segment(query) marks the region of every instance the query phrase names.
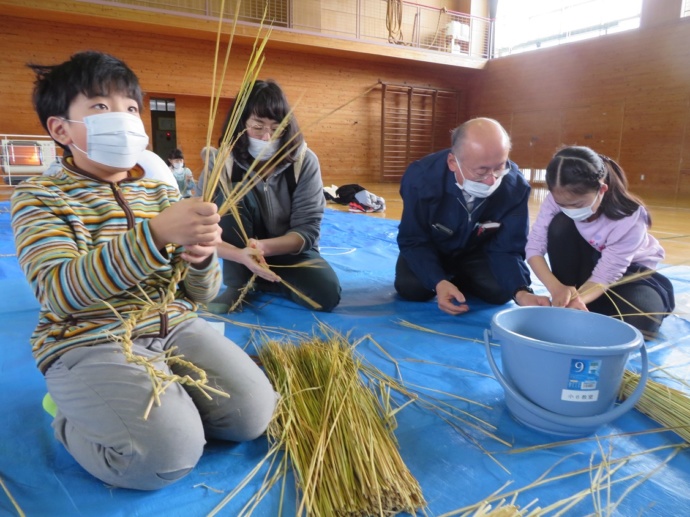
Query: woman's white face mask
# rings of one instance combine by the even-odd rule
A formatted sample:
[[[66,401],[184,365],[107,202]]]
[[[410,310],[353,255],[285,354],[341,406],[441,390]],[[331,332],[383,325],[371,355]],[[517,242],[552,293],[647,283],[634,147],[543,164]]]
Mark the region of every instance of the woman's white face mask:
[[[249,137],[249,146],[248,150],[250,155],[257,159],[264,161],[269,159],[275,155],[279,148],[280,144],[279,140],[268,141]]]
[[[149,142],[149,138],[145,131],[144,125],[140,118],[129,113],[121,112],[112,112],[86,116],[82,121],[64,119],[69,122],[84,123],[86,128],[86,137],[87,147],[86,152],[73,144],[76,149],[84,154],[91,160],[100,164],[124,170],[130,169],[137,163],[137,159],[146,148]]]

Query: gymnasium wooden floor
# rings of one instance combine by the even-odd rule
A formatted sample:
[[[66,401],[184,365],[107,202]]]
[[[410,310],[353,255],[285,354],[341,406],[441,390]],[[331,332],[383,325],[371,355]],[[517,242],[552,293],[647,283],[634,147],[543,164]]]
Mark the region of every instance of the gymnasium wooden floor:
[[[665,263],[671,265],[690,265],[690,208],[677,208],[677,203],[673,202],[655,199],[652,203],[647,201],[653,224],[651,232],[662,244],[666,252]],[[376,217],[399,220],[402,212],[402,201],[399,194],[399,185],[395,183],[367,183],[364,187],[369,191],[385,199],[386,203],[386,211],[382,213],[365,214],[369,217]],[[548,192],[545,188],[533,188],[529,207],[531,221],[535,219],[542,201]],[[346,211],[347,207],[330,202],[327,207]]]
[[[653,222],[652,233],[663,245],[667,254],[665,263],[675,265],[690,265],[690,208],[679,208],[679,206],[690,206],[690,203],[679,203],[675,201],[666,201],[662,199],[655,199],[651,201],[645,200],[652,216]],[[395,183],[371,183],[362,186],[371,192],[386,199],[386,211],[382,213],[365,214],[369,217],[375,217],[399,220],[402,212],[402,202],[399,195],[399,185]],[[530,206],[530,216],[532,220],[536,217],[540,204],[547,192],[545,188],[533,188]],[[8,201],[13,189],[9,186],[0,184],[0,201]],[[328,203],[330,208],[347,211],[347,207],[333,203]],[[327,179],[323,184],[330,185]]]

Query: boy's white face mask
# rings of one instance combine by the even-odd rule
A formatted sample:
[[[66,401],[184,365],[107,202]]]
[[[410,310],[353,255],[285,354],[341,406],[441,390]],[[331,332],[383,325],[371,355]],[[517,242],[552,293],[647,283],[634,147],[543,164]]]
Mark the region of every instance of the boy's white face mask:
[[[274,156],[279,148],[280,144],[279,140],[268,141],[249,137],[249,146],[248,151],[250,155],[257,159],[265,161]]]
[[[144,125],[140,118],[128,113],[120,112],[101,113],[84,117],[83,121],[78,121],[66,119],[70,122],[84,123],[86,127],[87,150],[85,151],[73,144],[76,149],[87,155],[89,159],[100,164],[124,170],[131,169],[137,163],[137,159],[146,148],[149,142],[149,138],[145,131]]]

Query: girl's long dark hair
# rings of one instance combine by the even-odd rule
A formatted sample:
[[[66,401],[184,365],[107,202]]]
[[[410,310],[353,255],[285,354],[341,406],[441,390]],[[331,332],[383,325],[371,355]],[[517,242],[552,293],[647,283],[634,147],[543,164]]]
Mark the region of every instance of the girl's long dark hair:
[[[246,125],[249,118],[253,115],[257,117],[270,119],[280,123],[290,112],[290,107],[282,90],[275,82],[270,80],[264,81],[258,80],[254,84],[238,123],[234,129],[228,128],[233,107],[228,111],[221,134],[225,135],[228,130],[232,130],[232,138],[235,139],[241,133],[233,148],[233,157],[246,165],[251,163],[255,160],[249,153],[249,136],[246,131]],[[287,148],[288,152],[283,162],[293,163],[297,160],[298,150],[303,142],[303,137],[293,113],[289,118],[285,131],[280,138],[279,148],[290,141]],[[219,140],[219,147],[223,140],[223,136]]]
[[[613,220],[619,220],[632,214],[641,206],[645,206],[642,200],[628,191],[628,182],[622,167],[609,157],[597,153],[588,147],[578,146],[570,146],[563,148],[557,152],[549,163],[546,170],[546,183],[550,191],[556,188],[561,188],[578,195],[582,195],[598,190],[603,182],[608,185],[608,189],[605,193],[596,214],[602,214]],[[647,214],[647,224],[651,227],[651,218]]]

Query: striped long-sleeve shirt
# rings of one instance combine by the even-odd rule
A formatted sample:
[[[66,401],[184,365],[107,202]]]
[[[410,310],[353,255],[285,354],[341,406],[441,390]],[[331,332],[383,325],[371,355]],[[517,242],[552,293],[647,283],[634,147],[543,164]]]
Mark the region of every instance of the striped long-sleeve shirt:
[[[171,243],[163,250],[156,249],[149,224],[150,219],[179,199],[179,193],[174,188],[156,180],[143,179],[143,171],[135,166],[128,178],[117,183],[105,182],[76,171],[68,158],[63,170],[55,176],[33,178],[17,186],[12,197],[12,224],[19,262],[41,306],[38,324],[31,338],[34,356],[40,370],[44,373],[56,357],[68,350],[109,340],[126,332],[120,317],[126,318],[154,304],[161,304],[167,291],[182,248]],[[222,282],[218,260],[213,260],[206,269],[200,270],[190,267],[183,281],[176,288],[174,299],[139,319],[132,333],[132,337],[164,335],[181,322],[196,317],[197,303],[208,303],[217,293]]]

